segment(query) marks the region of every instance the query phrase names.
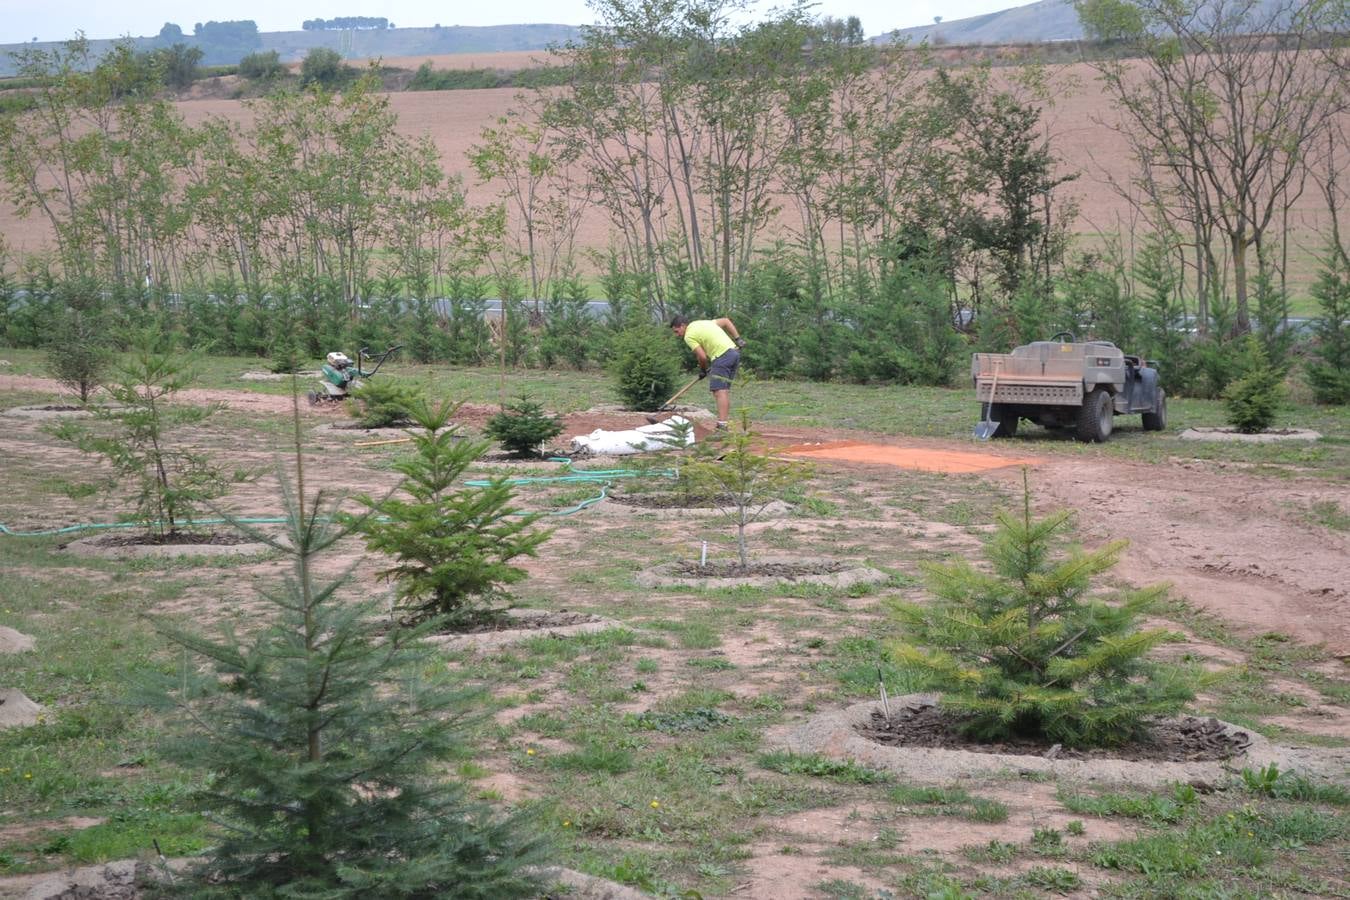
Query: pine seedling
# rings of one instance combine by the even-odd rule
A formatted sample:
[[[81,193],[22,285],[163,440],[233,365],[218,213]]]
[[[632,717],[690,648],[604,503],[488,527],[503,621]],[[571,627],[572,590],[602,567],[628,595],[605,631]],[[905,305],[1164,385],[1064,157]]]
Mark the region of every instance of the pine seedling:
[[[485,431],[488,436],[500,442],[506,450],[519,457],[538,456],[540,447],[563,431],[563,422],[558,416],[545,414],[541,403],[523,395],[514,402],[506,404],[502,410],[487,421]]]
[[[516,898],[540,896],[542,844],[531,825],[518,814],[502,816],[476,800],[446,770],[448,761],[463,756],[466,727],[480,712],[477,696],[446,684],[443,666],[424,639],[434,621],[407,628],[382,618],[373,602],[341,599],[348,572],[326,582],[317,575],[315,561],[366,521],[339,515],[340,498],[307,490],[299,447],[300,423],[297,401],[295,479],[280,478],[287,522],[282,538],[238,523],[251,539],[265,542],[289,559],[292,571],[281,588],[262,594],[272,612],[255,632],[209,637],[162,625],[159,630],[186,651],[181,673],[152,696],[161,707],[184,714],[189,728],[163,749],[169,759],[206,775],[196,800],[218,828],[216,845],[174,890],[191,897],[309,898],[416,897]]]
[[[1148,717],[1173,714],[1192,698],[1194,681],[1184,671],[1149,661],[1146,656],[1156,646],[1175,637],[1165,629],[1139,629],[1138,622],[1165,593],[1164,585],[1110,596],[1091,594],[1091,580],[1114,567],[1126,543],[1116,541],[1096,550],[1057,552],[1057,544],[1073,521],[1067,510],[1034,520],[1025,476],[1021,513],[999,512],[997,531],[987,551],[992,572],[981,571],[964,560],[925,567],[932,603],[893,602],[892,609],[904,636],[890,648],[895,662],[920,674],[941,694],[940,705],[962,719],[964,731],[977,741],[1031,736],[1072,746],[1120,744],[1140,736]]]
[[[756,450],[756,434],[751,430],[748,415],[742,410],[740,423],[724,437],[698,445],[693,456],[681,467],[680,478],[691,494],[709,498],[736,528],[739,563],[743,568],[749,565],[746,528],[763,514],[770,503],[781,499],[809,476],[810,467],[806,464],[773,457]]]
[[[178,428],[198,424],[216,412],[218,407],[170,403],[176,395],[196,381],[196,360],[190,355],[177,351],[159,334],[149,330],[139,335],[118,369],[115,380],[106,386],[113,404],[93,407],[97,427],[91,428],[77,422],[64,422],[50,430],[55,436],[108,460],[121,480],[134,488],[136,505],[135,520],[145,526],[147,532],[162,539],[176,535],[182,526],[190,526],[199,507],[226,494],[229,481],[207,456],[167,439],[169,433]]]
[[[381,500],[358,498],[379,516],[365,519],[361,528],[369,549],[393,558],[393,565],[381,572],[381,577],[395,584],[402,609],[414,618],[439,617],[456,626],[498,617],[506,586],[525,578],[525,571],[509,563],[519,555],[532,555],[550,532],[532,529],[538,515],[520,515],[512,508],[513,490],[504,479],[493,479],[481,485],[466,485],[462,479],[467,469],[485,453],[489,444],[461,439],[450,422],[459,405],[446,402],[436,405],[421,400],[408,411],[417,429],[410,432],[415,454],[394,464],[404,479],[397,494]]]

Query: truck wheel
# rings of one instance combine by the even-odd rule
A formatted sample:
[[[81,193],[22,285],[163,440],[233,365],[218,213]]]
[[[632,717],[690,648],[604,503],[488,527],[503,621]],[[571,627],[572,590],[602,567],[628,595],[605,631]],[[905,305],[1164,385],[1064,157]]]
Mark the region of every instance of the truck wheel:
[[[1165,390],[1158,388],[1154,409],[1150,412],[1142,413],[1142,426],[1145,431],[1161,431],[1165,429],[1167,424],[1167,411]]]
[[[1088,394],[1078,412],[1076,424],[1076,438],[1083,442],[1105,442],[1111,435],[1113,428],[1113,402],[1110,392],[1099,387]]]
[[[998,424],[991,437],[998,439],[1015,437],[1019,422],[1019,417],[1013,413],[1006,404],[995,404],[991,411],[988,404],[982,404],[981,419],[990,419]]]

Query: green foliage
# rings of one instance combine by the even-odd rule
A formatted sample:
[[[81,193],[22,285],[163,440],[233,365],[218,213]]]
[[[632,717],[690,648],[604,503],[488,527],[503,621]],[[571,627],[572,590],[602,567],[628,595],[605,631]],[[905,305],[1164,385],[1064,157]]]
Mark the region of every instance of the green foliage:
[[[112,404],[94,407],[96,428],[67,421],[52,430],[56,436],[107,459],[121,479],[132,487],[136,501],[135,520],[156,536],[176,535],[182,525],[190,525],[199,506],[226,493],[226,480],[206,456],[167,438],[174,428],[198,424],[216,412],[216,407],[173,404],[173,396],[196,381],[196,359],[175,349],[170,342],[153,329],[137,335],[107,388]]]
[[[285,66],[281,63],[278,51],[271,50],[251,53],[241,59],[238,65],[238,74],[244,78],[256,81],[266,81],[281,77],[286,71]]]
[[[417,618],[443,617],[456,625],[494,617],[505,586],[522,580],[526,573],[509,562],[519,555],[532,555],[550,533],[531,529],[538,516],[517,514],[511,506],[513,491],[503,478],[472,486],[463,483],[464,472],[486,451],[487,444],[461,439],[450,424],[456,405],[419,402],[409,411],[419,430],[412,433],[415,455],[396,462],[394,469],[404,476],[399,494],[378,500],[359,498],[378,516],[365,520],[361,530],[369,549],[392,557],[395,563],[380,576],[394,583],[403,609]]]
[[[325,47],[315,47],[308,52],[301,64],[300,79],[303,86],[315,85],[331,90],[341,87],[356,77],[356,70],[344,63],[342,54],[335,50]]]
[[[675,343],[670,330],[646,324],[639,324],[622,330],[614,339],[608,369],[615,380],[618,393],[627,407],[641,411],[655,411],[675,393],[679,369]]]
[[[764,768],[785,774],[805,775],[824,778],[848,784],[874,784],[891,782],[892,778],[888,773],[866,768],[851,760],[836,760],[817,754],[798,754],[787,751],[777,751],[760,755],[758,762]]]
[[[1275,762],[1259,769],[1243,768],[1240,774],[1244,786],[1250,793],[1278,799],[1327,803],[1336,806],[1350,806],[1350,791],[1338,784],[1316,782],[1292,772],[1282,772]]]
[[[904,637],[891,647],[896,663],[922,673],[941,695],[941,705],[962,718],[962,728],[975,739],[989,740],[1012,736],[1033,736],[1074,746],[1121,744],[1139,735],[1146,717],[1175,713],[1192,695],[1190,680],[1174,669],[1147,662],[1145,654],[1172,635],[1161,629],[1138,630],[1137,623],[1163,594],[1163,587],[1125,593],[1111,600],[1090,594],[1091,579],[1115,566],[1124,543],[1113,543],[1091,552],[1072,550],[1055,559],[1055,542],[1072,520],[1068,511],[1033,520],[1029,488],[1025,487],[1021,514],[998,513],[998,530],[986,553],[994,571],[986,574],[964,560],[927,567],[928,587],[936,598],[930,605],[896,601],[891,605]]]
[[[350,391],[348,401],[349,411],[364,428],[384,428],[405,424],[410,420],[412,407],[422,398],[419,387],[386,377],[363,380]]]
[[[82,311],[76,307],[68,310],[53,323],[46,352],[48,368],[57,381],[77,395],[82,404],[88,403],[93,392],[102,385],[114,360],[115,353],[106,326],[96,310]]]
[[[585,286],[578,278],[572,277],[554,282],[552,296],[544,303],[544,327],[539,339],[539,359],[546,368],[564,364],[578,370],[585,367],[593,351],[595,324],[587,310],[588,298]]]
[[[1240,432],[1250,434],[1259,433],[1271,427],[1284,403],[1285,391],[1281,372],[1268,362],[1264,347],[1255,337],[1248,335],[1241,343],[1247,362],[1246,373],[1228,386],[1223,394],[1229,423]]]
[[[242,529],[291,559],[292,573],[281,589],[264,595],[273,612],[243,638],[229,630],[214,638],[163,625],[161,631],[186,651],[180,672],[157,686],[150,701],[183,714],[184,732],[162,749],[168,759],[207,775],[197,802],[221,827],[212,846],[174,891],[193,897],[430,897],[448,894],[475,898],[536,897],[543,888],[537,869],[543,848],[530,823],[518,816],[500,817],[446,773],[447,762],[464,754],[466,723],[479,711],[479,696],[451,688],[435,675],[437,653],[423,640],[430,625],[379,627],[377,603],[340,600],[344,576],[324,583],[315,573],[315,560],[362,523],[337,514],[339,502],[321,492],[306,497],[303,464],[297,453],[296,489],[282,476],[287,522],[285,537]]]
[[[1306,377],[1318,402],[1328,404],[1350,404],[1350,257],[1334,249],[1323,263],[1312,292],[1321,312],[1315,324],[1314,359],[1307,364]]]
[[[537,456],[543,444],[562,432],[563,424],[560,416],[544,414],[542,404],[522,395],[488,420],[485,427],[485,434],[502,444],[505,449],[520,457]]]
[[[176,43],[169,47],[156,49],[151,54],[151,61],[159,70],[165,86],[178,90],[187,89],[199,76],[199,67],[205,52],[201,48],[183,43]]]
[[[796,489],[808,476],[811,467],[804,463],[784,460],[759,452],[755,433],[750,428],[748,414],[742,411],[740,424],[721,439],[696,445],[694,455],[686,460],[681,470],[681,478],[694,495],[711,497],[719,509],[736,527],[737,544],[740,566],[749,566],[746,527],[759,518],[770,503]]]

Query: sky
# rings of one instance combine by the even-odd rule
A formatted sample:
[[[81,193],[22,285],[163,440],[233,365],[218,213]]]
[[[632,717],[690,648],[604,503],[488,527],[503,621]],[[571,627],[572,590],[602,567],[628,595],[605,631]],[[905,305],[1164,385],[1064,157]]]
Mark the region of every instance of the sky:
[[[89,39],[156,35],[167,21],[178,25],[189,35],[197,22],[253,19],[261,32],[299,30],[306,19],[346,16],[384,16],[397,27],[429,27],[436,24],[471,26],[544,23],[576,25],[589,24],[596,20],[584,0],[496,0],[490,3],[458,3],[441,0],[121,0],[0,0],[0,43],[67,40],[81,29]],[[930,24],[938,14],[951,21],[1024,4],[1031,0],[821,0],[813,7],[817,15],[841,18],[857,15],[869,37],[899,28]]]

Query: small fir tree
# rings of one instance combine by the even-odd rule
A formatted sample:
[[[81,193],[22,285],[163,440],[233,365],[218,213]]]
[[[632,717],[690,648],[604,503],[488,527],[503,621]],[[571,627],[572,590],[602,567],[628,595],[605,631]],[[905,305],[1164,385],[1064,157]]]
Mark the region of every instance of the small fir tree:
[[[1284,402],[1285,391],[1281,372],[1270,364],[1262,344],[1253,336],[1247,335],[1242,342],[1247,362],[1245,373],[1226,388],[1224,395],[1229,423],[1241,433],[1252,434],[1264,431],[1272,426]]]
[[[366,429],[395,427],[407,424],[411,419],[410,410],[422,397],[419,389],[392,379],[382,377],[363,381],[349,392],[348,411]]]
[[[115,355],[104,324],[100,323],[96,315],[78,310],[70,310],[53,325],[46,353],[48,368],[60,384],[77,395],[81,404],[87,404],[95,391],[103,385],[109,374]]]
[[[1350,258],[1338,248],[1334,248],[1324,262],[1312,291],[1321,312],[1314,325],[1316,340],[1313,351],[1316,358],[1308,363],[1306,376],[1317,402],[1328,404],[1350,404]]]
[[[380,576],[395,583],[402,607],[415,618],[440,617],[456,625],[495,618],[506,586],[526,577],[523,570],[509,563],[517,556],[532,555],[550,533],[532,529],[537,515],[517,515],[511,504],[514,492],[504,479],[494,479],[480,485],[465,485],[462,479],[468,467],[485,453],[488,443],[461,440],[450,421],[458,405],[417,403],[410,412],[418,429],[411,435],[416,454],[398,462],[394,468],[404,476],[400,494],[380,500],[359,499],[379,516],[365,520],[362,530],[369,549],[393,557],[395,563]]]
[[[374,603],[339,600],[346,574],[322,582],[314,569],[317,558],[366,521],[339,515],[340,498],[307,492],[300,446],[300,420],[297,402],[295,481],[281,478],[287,520],[284,538],[239,524],[241,530],[289,558],[293,570],[281,589],[263,594],[276,614],[253,634],[241,636],[229,630],[214,638],[162,625],[160,631],[206,665],[186,660],[179,675],[150,696],[159,706],[183,712],[190,728],[164,748],[167,758],[208,775],[197,797],[202,808],[221,826],[218,842],[173,890],[186,896],[279,898],[456,897],[490,899],[540,896],[542,842],[521,815],[499,816],[445,772],[449,761],[463,755],[465,726],[477,714],[477,695],[453,688],[433,673],[445,669],[423,638],[434,623],[383,630]]]
[[[172,404],[174,396],[197,380],[195,357],[175,350],[170,342],[152,330],[139,334],[123,360],[113,382],[107,386],[112,405],[94,408],[97,427],[90,428],[75,422],[63,422],[51,431],[55,436],[107,459],[121,479],[134,487],[136,504],[135,519],[156,537],[169,538],[191,523],[200,506],[225,494],[229,482],[207,456],[168,438],[170,431],[203,422],[219,407]]]
[[[741,567],[749,566],[746,528],[761,516],[770,503],[781,499],[809,476],[810,467],[804,463],[787,461],[758,452],[755,432],[750,429],[748,414],[742,411],[740,424],[723,438],[698,445],[694,454],[680,469],[681,480],[691,495],[710,498],[736,528],[738,556]]]
[[[627,407],[640,411],[655,411],[675,393],[679,370],[679,365],[671,332],[645,324],[628,327],[615,337],[612,347],[610,370],[621,398]]]
[[[489,419],[485,427],[485,434],[500,442],[505,449],[519,457],[537,456],[542,445],[562,432],[563,424],[560,416],[544,414],[543,405],[522,394],[515,402],[506,404],[503,410]]]
[[[1144,656],[1173,635],[1162,629],[1141,630],[1137,624],[1165,592],[1163,586],[1109,596],[1089,596],[1091,579],[1115,566],[1125,542],[1114,542],[1092,552],[1055,553],[1055,542],[1070,525],[1072,514],[1065,510],[1034,520],[1026,477],[1021,513],[1001,512],[988,556],[993,572],[982,572],[964,560],[927,567],[927,584],[936,599],[930,605],[896,601],[892,606],[904,637],[892,646],[895,661],[922,674],[941,695],[940,704],[962,718],[964,731],[976,740],[995,740],[1014,736],[1037,737],[1071,746],[1118,745],[1139,735],[1147,717],[1176,713],[1193,695],[1192,680],[1179,670],[1148,661]]]

